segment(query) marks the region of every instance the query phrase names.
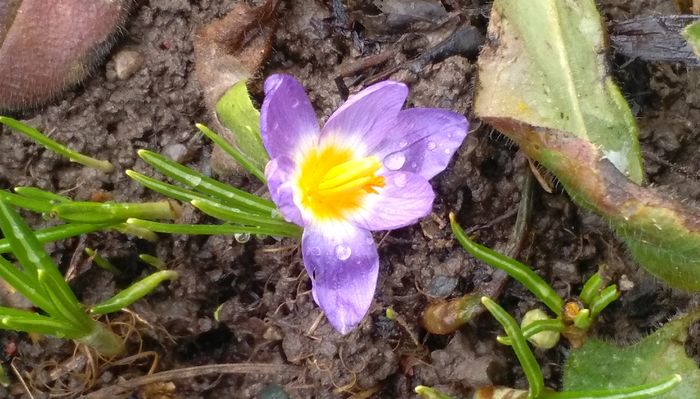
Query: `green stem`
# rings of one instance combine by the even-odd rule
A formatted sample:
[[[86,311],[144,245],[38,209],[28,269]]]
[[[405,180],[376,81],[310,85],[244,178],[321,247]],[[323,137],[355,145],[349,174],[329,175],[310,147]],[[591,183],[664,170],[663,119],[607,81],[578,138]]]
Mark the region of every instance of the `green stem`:
[[[611,303],[617,299],[620,295],[620,293],[617,289],[617,287],[614,283],[613,285],[609,286],[602,290],[600,294],[593,299],[591,305],[590,303],[591,318],[594,318]]]
[[[680,375],[677,374],[652,383],[631,387],[615,389],[590,391],[582,391],[578,392],[574,391],[564,392],[545,392],[537,399],[649,399],[656,398],[672,390],[680,383],[682,379]]]
[[[159,284],[166,280],[175,280],[178,276],[177,272],[169,270],[162,270],[154,273],[134,283],[127,288],[119,292],[112,297],[102,302],[91,307],[90,312],[94,314],[105,314],[119,311],[140,299],[158,287]]]
[[[35,232],[36,237],[41,244],[57,241],[67,238],[89,233],[105,229],[112,226],[108,224],[67,224],[56,226],[46,228]],[[11,251],[11,246],[7,239],[0,239],[0,253],[7,253]]]
[[[24,197],[47,201],[50,201],[55,203],[66,202],[71,202],[72,200],[70,198],[59,195],[49,191],[44,190],[34,187],[21,187],[15,187],[14,190],[17,194]]]
[[[583,287],[579,296],[581,300],[586,306],[590,306],[591,302],[592,302],[594,297],[597,295],[603,284],[603,280],[599,273],[595,273],[587,280]]]
[[[114,166],[107,161],[99,160],[89,157],[73,150],[51,139],[44,135],[38,130],[12,118],[0,116],[0,123],[19,133],[23,134],[37,143],[54,152],[68,158],[71,162],[75,162],[108,173],[114,171]]]
[[[105,258],[100,255],[94,250],[91,248],[85,248],[85,252],[96,265],[104,270],[108,271],[116,275],[121,274],[121,271],[114,266],[114,265]]]
[[[87,202],[75,202],[60,204],[53,207],[52,212],[62,219],[73,222],[96,223],[117,223],[122,222],[129,218],[162,219],[175,219],[176,215],[169,201],[157,201],[159,202],[135,203],[109,203]]]
[[[172,179],[188,186],[195,190],[223,201],[230,205],[237,207],[243,207],[262,214],[269,215],[276,209],[275,205],[271,202],[211,178],[158,154],[145,150],[139,150],[138,153],[142,159],[154,168],[166,176]]]
[[[540,320],[532,322],[522,329],[522,335],[526,340],[530,338],[536,334],[545,331],[555,331],[559,332],[563,331],[566,327],[562,320],[558,319],[551,319],[549,320]],[[510,346],[512,342],[509,336],[503,336],[501,337],[497,337],[497,341],[502,344]]]
[[[201,225],[161,223],[148,221],[137,219],[129,219],[126,223],[144,228],[157,233],[177,234],[198,235],[224,235],[245,234],[266,235],[290,237],[297,238],[301,238],[302,229],[296,226],[288,231],[282,231],[274,228],[266,227],[243,226],[226,224],[216,225]]]
[[[527,379],[529,387],[528,399],[538,399],[544,388],[544,384],[542,372],[517,323],[506,311],[488,297],[481,297],[482,303],[492,315],[503,327],[508,337],[510,337],[512,347],[515,352]]]
[[[496,252],[484,246],[478,244],[468,238],[465,233],[455,220],[454,214],[450,214],[450,220],[452,229],[455,236],[464,249],[476,258],[495,268],[502,270],[525,286],[553,312],[559,317],[562,313],[563,301],[549,284],[536,274],[527,266],[511,258]]]
[[[99,353],[105,356],[110,357],[116,356],[124,352],[125,348],[123,340],[107,327],[101,323],[94,321],[93,324],[93,328],[89,334],[84,335],[74,340],[95,349]]]
[[[259,179],[263,184],[267,183],[264,173],[259,169],[242,153],[231,145],[224,139],[206,126],[197,122],[195,125],[201,132],[244,167],[249,172]]]

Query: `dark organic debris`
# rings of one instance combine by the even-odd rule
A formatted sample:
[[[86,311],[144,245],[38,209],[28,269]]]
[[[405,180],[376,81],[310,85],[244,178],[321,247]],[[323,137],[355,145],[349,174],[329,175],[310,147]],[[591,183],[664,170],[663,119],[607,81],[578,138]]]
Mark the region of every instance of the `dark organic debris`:
[[[690,15],[672,15],[666,16],[643,17],[624,21],[617,21],[610,26],[610,40],[615,51],[628,57],[641,59],[647,61],[674,62],[682,62],[688,65],[700,66],[700,62],[686,41],[681,34],[682,30],[688,25],[699,20],[700,16]]]

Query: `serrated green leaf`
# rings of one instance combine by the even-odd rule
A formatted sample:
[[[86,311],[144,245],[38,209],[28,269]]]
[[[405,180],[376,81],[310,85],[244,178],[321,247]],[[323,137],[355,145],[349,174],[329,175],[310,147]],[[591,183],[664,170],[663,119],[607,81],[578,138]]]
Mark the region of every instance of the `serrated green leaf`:
[[[265,165],[269,161],[269,157],[263,145],[260,130],[260,114],[253,104],[247,89],[245,81],[239,81],[230,88],[219,100],[216,105],[216,112],[220,122],[225,127],[230,131],[235,139],[235,144],[243,155],[249,159],[251,163],[260,170],[264,170]]]
[[[595,339],[590,339],[580,348],[572,351],[566,363],[564,371],[564,391],[620,388],[658,381],[673,374],[680,374],[683,381],[675,388],[658,399],[684,399],[700,397],[700,368],[685,352],[684,344],[687,339],[689,326],[700,318],[700,308],[689,314],[668,323],[663,327],[635,344],[628,346],[620,346]]]

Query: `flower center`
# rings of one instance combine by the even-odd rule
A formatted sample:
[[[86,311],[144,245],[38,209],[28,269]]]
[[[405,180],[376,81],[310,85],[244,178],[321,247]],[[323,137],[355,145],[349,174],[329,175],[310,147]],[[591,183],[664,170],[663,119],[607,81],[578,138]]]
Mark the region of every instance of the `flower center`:
[[[298,182],[301,198],[301,205],[318,219],[343,219],[347,213],[361,207],[363,199],[368,195],[377,194],[376,188],[384,187],[384,177],[376,174],[381,168],[381,163],[377,157],[356,158],[354,152],[348,148],[342,148],[332,145],[328,145],[321,148],[311,149],[305,156],[301,163]]]

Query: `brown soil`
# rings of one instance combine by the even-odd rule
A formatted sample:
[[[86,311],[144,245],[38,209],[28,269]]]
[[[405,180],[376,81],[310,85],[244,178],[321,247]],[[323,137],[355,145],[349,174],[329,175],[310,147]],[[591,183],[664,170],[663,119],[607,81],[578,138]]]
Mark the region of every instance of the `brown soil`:
[[[135,393],[137,398],[277,398],[282,390],[293,398],[342,398],[376,388],[376,398],[411,398],[416,384],[431,385],[465,398],[472,387],[494,383],[524,388],[525,379],[511,351],[494,343],[500,327],[486,314],[451,336],[430,336],[420,327],[417,318],[430,298],[460,296],[491,277],[491,269],[466,255],[451,237],[446,215],[454,210],[465,227],[483,225],[477,240],[493,248],[509,241],[515,217],[498,218],[518,208],[521,184],[529,170],[526,160],[509,141],[473,119],[473,129],[450,168],[432,181],[438,195],[433,214],[417,225],[377,236],[380,240],[381,271],[374,306],[359,328],[345,337],[338,334],[324,321],[311,296],[295,240],[252,239],[242,244],[230,237],[163,236],[154,244],[112,233],[94,234],[48,246],[55,260],[64,268],[77,267],[78,274],[71,284],[85,304],[100,301],[149,271],[137,258],[138,252],[157,255],[182,276],[131,307],[141,320],[142,350],[158,353],[158,371],[207,364],[248,362],[299,366],[298,372],[210,376],[174,380],[175,387],[164,385]],[[197,133],[193,123],[209,120],[194,76],[193,29],[225,14],[236,1],[139,1],[106,64],[90,79],[52,105],[19,116],[78,151],[112,161],[118,169],[110,175],[83,168],[3,130],[0,137],[0,189],[32,185],[84,200],[104,192],[116,201],[140,201],[160,198],[124,176],[124,169],[148,170],[135,154],[140,147],[162,152],[209,174],[210,145]],[[335,17],[330,1],[294,0],[283,2],[272,54],[251,88],[259,101],[262,77],[275,72],[291,73],[302,80],[321,118],[327,117],[345,98],[377,75],[424,53],[450,33],[454,25],[397,20],[368,0],[344,1],[349,25]],[[624,275],[635,286],[603,313],[596,334],[620,342],[633,341],[700,302],[700,297],[669,290],[638,268],[602,220],[574,206],[565,193],[547,194],[537,187],[532,221],[519,258],[547,279],[563,295],[579,292],[582,280],[606,263],[618,279]],[[616,75],[638,116],[649,182],[700,201],[700,161],[696,126],[700,125],[700,73],[680,65],[633,62],[616,58]],[[389,75],[410,85],[409,106],[447,107],[470,115],[475,60],[458,55],[446,59],[401,69]],[[0,332],[1,344],[18,346],[12,364],[23,378],[38,385],[47,375],[37,371],[48,362],[64,363],[73,357],[74,344],[51,338],[34,339],[24,334]],[[608,20],[674,11],[667,0],[604,0],[601,9]],[[441,3],[463,23],[485,30],[488,13],[487,1],[445,0]],[[537,303],[521,285],[510,282],[499,302],[517,318]],[[558,388],[567,345],[537,354],[549,387]],[[96,389],[147,373],[150,365],[141,360],[128,366],[114,366],[97,377]],[[114,57],[128,49],[142,54],[144,65],[124,81],[114,77]],[[127,273],[117,279],[88,262],[82,251],[85,246],[93,247]],[[388,63],[369,67],[341,80],[340,75],[357,58],[395,50]],[[0,397],[29,398],[19,379],[10,370],[11,386],[0,389]],[[384,317],[389,305],[405,320],[409,331]],[[67,372],[61,382],[79,384],[79,373]],[[49,224],[35,215],[26,214],[37,228]],[[35,398],[46,397],[46,387],[31,388]],[[688,349],[697,356],[697,328]],[[134,341],[130,353],[140,350]],[[220,307],[220,322],[213,318]]]

